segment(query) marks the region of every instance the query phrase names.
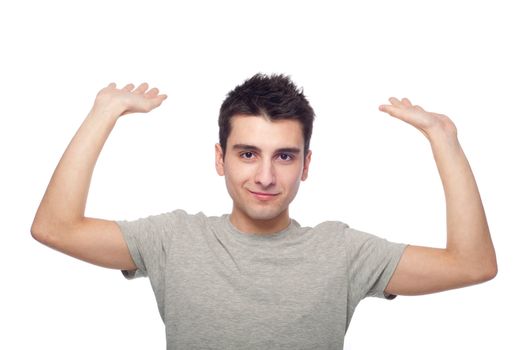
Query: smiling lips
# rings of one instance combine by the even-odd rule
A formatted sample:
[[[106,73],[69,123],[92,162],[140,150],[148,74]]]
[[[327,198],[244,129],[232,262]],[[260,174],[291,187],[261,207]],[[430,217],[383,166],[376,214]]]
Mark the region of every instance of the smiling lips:
[[[264,201],[266,201],[274,199],[280,193],[274,193],[258,192],[250,191],[249,189],[249,191],[253,196],[259,200]]]

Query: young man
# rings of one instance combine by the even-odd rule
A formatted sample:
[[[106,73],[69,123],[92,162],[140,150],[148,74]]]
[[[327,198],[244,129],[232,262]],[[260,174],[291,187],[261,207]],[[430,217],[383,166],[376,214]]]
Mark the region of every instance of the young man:
[[[437,292],[487,281],[497,274],[495,253],[475,180],[458,140],[456,128],[448,117],[426,111],[405,99],[390,98],[390,105],[380,105],[380,110],[406,122],[421,131],[429,140],[445,191],[447,210],[447,247],[439,249],[394,243],[351,228],[341,222],[325,222],[315,227],[303,227],[289,217],[288,207],[298,191],[300,182],[307,179],[311,156],[309,145],[314,113],[302,92],[285,76],[257,74],[229,93],[220,110],[220,143],[216,145],[216,170],[224,178],[233,203],[232,214],[209,218],[201,213],[191,215],[179,210],[133,221],[111,221],[85,217],[84,212],[91,176],[99,153],[119,117],[128,113],[147,112],[159,106],[166,97],[144,83],[135,88],[130,84],[118,90],[113,83],[99,92],[93,107],[66,150],[55,171],[35,217],[31,232],[38,241],[67,254],[97,265],[121,270],[127,279],[148,275],[166,328],[167,348],[174,349],[342,349],[345,334],[356,306],[365,297],[374,296],[392,299],[397,295],[415,295]]]

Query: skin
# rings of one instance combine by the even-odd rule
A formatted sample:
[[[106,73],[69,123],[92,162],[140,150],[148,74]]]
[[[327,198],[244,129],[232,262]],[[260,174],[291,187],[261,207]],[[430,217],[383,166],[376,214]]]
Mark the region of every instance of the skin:
[[[391,97],[388,104],[379,106],[380,110],[415,127],[429,140],[445,193],[447,218],[447,243],[444,249],[414,246],[407,247],[385,291],[390,294],[411,295],[427,294],[466,286],[487,281],[495,277],[497,273],[497,260],[483,206],[475,179],[457,136],[457,129],[451,119],[444,115],[426,111],[422,107],[412,104],[407,98],[399,99]]]
[[[31,235],[38,241],[54,249],[87,262],[104,267],[128,270],[136,269],[118,225],[114,221],[85,217],[85,210],[89,187],[95,164],[104,144],[120,117],[133,113],[146,113],[159,106],[168,96],[159,94],[158,88],[148,89],[148,84],[144,83],[135,88],[133,84],[128,84],[119,90],[112,82],[97,94],[92,108],[67,147],[55,170],[37,211],[31,229]]]
[[[444,189],[447,211],[447,242],[445,248],[411,246],[407,247],[385,291],[390,294],[403,295],[427,294],[483,282],[493,278],[497,273],[496,257],[479,192],[472,171],[459,142],[455,125],[447,116],[426,111],[405,98],[401,100],[391,97],[388,104],[380,105],[380,110],[417,128],[429,141]],[[132,113],[146,113],[159,106],[166,98],[155,88],[148,90],[148,84],[144,83],[135,88],[131,83],[119,90],[113,82],[98,93],[91,110],[68,146],[55,170],[35,216],[31,230],[32,236],[43,244],[69,255],[100,266],[124,270],[136,269],[118,225],[113,221],[86,217],[84,212],[90,183],[95,164],[104,144],[120,117]],[[219,175],[225,176],[227,188],[233,200],[231,221],[241,232],[265,234],[283,230],[290,222],[288,207],[298,191],[300,181],[307,180],[311,151],[303,157],[303,138],[298,121],[272,121],[256,116],[235,116],[224,156],[220,147],[216,144],[216,168]]]
[[[216,168],[219,175],[224,176],[228,192],[233,200],[233,207],[230,219],[234,226],[243,232],[258,233],[272,233],[280,231],[286,228],[290,221],[288,207],[296,195],[301,181],[306,180],[311,157],[310,150],[304,158],[304,143],[301,124],[296,120],[281,120],[275,121],[259,116],[234,116],[231,121],[231,132],[227,140],[225,156],[220,145],[216,143]]]

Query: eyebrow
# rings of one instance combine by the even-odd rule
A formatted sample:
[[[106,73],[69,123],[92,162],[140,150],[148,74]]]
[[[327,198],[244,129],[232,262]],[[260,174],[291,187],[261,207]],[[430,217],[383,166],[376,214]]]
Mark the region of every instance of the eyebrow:
[[[253,145],[243,144],[237,144],[233,145],[233,150],[239,150],[250,151],[261,152],[261,149]],[[282,153],[286,153],[299,154],[301,150],[299,148],[293,147],[283,147],[285,148],[280,148],[275,151],[275,152]]]

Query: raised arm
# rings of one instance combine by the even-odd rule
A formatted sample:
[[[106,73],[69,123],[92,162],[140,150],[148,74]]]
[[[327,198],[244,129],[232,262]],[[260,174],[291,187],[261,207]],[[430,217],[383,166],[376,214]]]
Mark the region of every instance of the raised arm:
[[[474,176],[457,137],[457,130],[453,122],[445,115],[428,112],[404,98],[400,101],[392,96],[390,105],[381,105],[379,109],[415,127],[425,135],[430,142],[433,154],[444,189],[446,202],[447,224],[447,241],[445,249],[414,246],[410,245],[406,249],[385,291],[387,294],[412,295],[426,294],[470,285],[483,282],[493,278],[497,273],[496,257],[483,206]]]
[[[117,224],[111,221],[85,217],[85,208],[92,174],[98,157],[104,144],[120,116],[136,112],[147,112],[159,106],[167,95],[159,95],[158,89],[154,88],[147,91],[149,84],[143,83],[135,89],[131,83],[118,90],[115,84],[111,83],[97,94],[93,107],[74,136],[59,162],[55,170],[35,216],[31,229],[32,236],[43,244],[62,252],[93,264],[111,268],[132,270],[136,268]]]

